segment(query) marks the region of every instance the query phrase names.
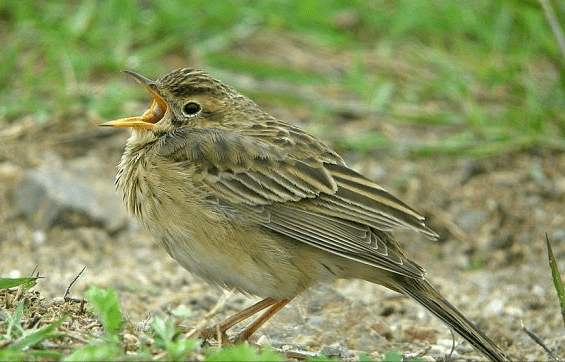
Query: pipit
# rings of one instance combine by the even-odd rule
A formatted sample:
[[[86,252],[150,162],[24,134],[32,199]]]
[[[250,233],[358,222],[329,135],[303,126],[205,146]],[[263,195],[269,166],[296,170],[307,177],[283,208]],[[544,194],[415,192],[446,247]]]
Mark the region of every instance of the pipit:
[[[261,311],[267,310],[240,333],[237,340],[245,340],[271,316],[298,294],[314,284],[342,278],[357,278],[376,283],[411,297],[435,315],[493,361],[507,361],[508,357],[480,330],[428,282],[424,269],[405,255],[392,234],[394,230],[409,229],[435,239],[438,235],[425,225],[423,216],[375,183],[348,167],[337,153],[321,141],[297,127],[279,120],[260,109],[258,105],[229,86],[201,71],[190,69],[178,69],[154,81],[127,70],[152,96],[152,105],[142,116],[126,118],[102,124],[107,126],[132,128],[132,133],[118,167],[116,183],[130,212],[144,224],[172,257],[188,270],[213,284],[265,298],[253,306],[233,316],[217,326],[222,333],[234,325]]]

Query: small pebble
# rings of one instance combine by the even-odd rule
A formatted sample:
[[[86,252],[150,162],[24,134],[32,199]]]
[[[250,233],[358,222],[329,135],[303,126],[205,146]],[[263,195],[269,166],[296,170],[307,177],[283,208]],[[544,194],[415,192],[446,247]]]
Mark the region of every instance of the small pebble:
[[[504,310],[503,301],[499,299],[494,299],[485,307],[486,315],[491,315],[500,316],[503,314]]]
[[[565,177],[562,177],[555,180],[554,184],[557,192],[560,196],[561,195],[565,194]]]
[[[521,308],[509,306],[509,307],[506,308],[505,313],[510,316],[522,317],[524,316],[524,312]]]
[[[32,238],[31,236],[33,242],[36,244],[43,244],[47,239],[46,233],[44,231],[38,230],[34,232],[33,231]]]
[[[436,345],[443,347],[445,349],[449,350],[454,346],[454,342],[456,346],[457,344],[457,343],[456,341],[455,343],[453,339],[441,338],[443,339],[439,339],[436,341]]]
[[[263,334],[263,335],[260,336],[256,343],[261,346],[263,346],[270,345],[269,340],[267,336]]]
[[[532,293],[533,294],[539,297],[541,297],[545,295],[545,289],[541,286],[537,284],[535,284],[532,289],[531,291]]]
[[[53,304],[56,305],[60,305],[64,303],[65,301],[63,297],[58,296],[53,298]]]
[[[428,355],[427,354],[422,356],[421,353],[412,352],[402,353],[403,361],[415,361],[430,362],[434,362],[437,360],[432,357]]]
[[[565,230],[563,229],[557,229],[553,232],[552,241],[553,243],[563,241],[565,240]]]
[[[443,360],[445,355],[450,351],[443,347],[438,345],[433,345],[426,351],[426,355],[433,358],[435,360],[441,359]]]
[[[329,357],[333,357],[334,356],[342,358],[347,358],[350,354],[349,350],[345,347],[338,344],[332,344],[334,345],[324,347],[320,350],[320,354],[322,354]]]
[[[0,179],[2,179],[6,181],[10,181],[15,180],[20,177],[21,177],[22,171],[20,167],[13,164],[9,162],[2,162],[4,163],[0,163]]]
[[[134,335],[126,333],[123,337],[123,341],[128,345],[137,345],[139,342],[138,338]]]

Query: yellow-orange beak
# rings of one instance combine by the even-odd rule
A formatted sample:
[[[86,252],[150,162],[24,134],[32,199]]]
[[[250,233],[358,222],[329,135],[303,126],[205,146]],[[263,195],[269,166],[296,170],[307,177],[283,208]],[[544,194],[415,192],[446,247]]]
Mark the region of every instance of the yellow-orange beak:
[[[125,70],[124,72],[134,77],[136,81],[142,85],[148,91],[152,98],[152,103],[148,110],[140,116],[124,118],[99,124],[101,126],[124,127],[139,129],[151,129],[156,123],[162,119],[167,110],[167,103],[157,92],[155,83],[151,80],[146,78],[141,75],[131,71]]]

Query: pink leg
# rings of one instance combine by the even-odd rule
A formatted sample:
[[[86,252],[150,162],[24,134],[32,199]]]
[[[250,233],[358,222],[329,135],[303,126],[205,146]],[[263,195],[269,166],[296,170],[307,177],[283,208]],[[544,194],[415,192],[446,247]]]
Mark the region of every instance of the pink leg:
[[[236,337],[235,342],[240,342],[245,341],[272,316],[290,302],[291,299],[283,299],[285,300],[275,301],[275,303],[270,306],[271,307],[252,323],[248,326]]]
[[[267,298],[235,314],[216,326],[207,328],[200,333],[200,337],[205,340],[211,337],[216,337],[218,327],[222,337],[227,330],[236,324],[269,307],[275,306],[282,301],[269,298]],[[247,334],[247,338],[258,328],[264,323],[266,319],[254,328],[252,332]],[[268,316],[267,319],[285,304],[290,300],[285,300],[285,303]],[[250,325],[253,326],[257,321]],[[267,314],[272,308],[271,309],[264,314]],[[244,332],[250,328],[248,327]]]

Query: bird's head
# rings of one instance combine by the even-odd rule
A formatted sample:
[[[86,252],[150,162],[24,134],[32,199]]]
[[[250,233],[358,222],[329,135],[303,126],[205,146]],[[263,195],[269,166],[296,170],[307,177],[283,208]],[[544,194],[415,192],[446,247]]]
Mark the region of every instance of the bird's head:
[[[240,117],[241,113],[249,115],[255,113],[260,116],[261,112],[256,104],[230,87],[204,72],[188,68],[183,68],[171,72],[154,81],[132,71],[123,71],[131,76],[147,90],[152,99],[152,103],[148,110],[140,116],[129,117],[103,123],[102,126],[108,126],[150,131],[157,133],[168,132],[185,125],[197,128],[228,128],[240,126],[250,117]]]

